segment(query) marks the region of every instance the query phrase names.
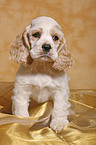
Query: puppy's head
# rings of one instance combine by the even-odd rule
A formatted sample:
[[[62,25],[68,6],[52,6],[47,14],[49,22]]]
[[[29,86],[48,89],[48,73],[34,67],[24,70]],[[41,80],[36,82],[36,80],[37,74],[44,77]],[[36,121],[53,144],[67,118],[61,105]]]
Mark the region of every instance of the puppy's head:
[[[56,69],[60,71],[63,70],[71,65],[72,63],[71,55],[67,48],[67,46],[65,38],[63,33],[62,33],[60,25],[54,20],[52,18],[46,17],[39,17],[35,19],[34,19],[30,25],[26,27],[25,28],[23,32],[17,36],[15,40],[11,43],[10,49],[11,57],[17,62],[23,63],[25,66],[29,65],[34,61],[32,60],[41,61],[46,61],[53,62],[53,66],[55,70]]]

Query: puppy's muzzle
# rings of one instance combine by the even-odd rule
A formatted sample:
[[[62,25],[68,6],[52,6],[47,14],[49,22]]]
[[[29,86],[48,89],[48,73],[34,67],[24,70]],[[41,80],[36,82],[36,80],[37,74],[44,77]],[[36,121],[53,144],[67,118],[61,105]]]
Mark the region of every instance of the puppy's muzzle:
[[[51,47],[51,45],[49,44],[43,44],[42,47],[44,52],[46,52],[46,53],[50,51]]]

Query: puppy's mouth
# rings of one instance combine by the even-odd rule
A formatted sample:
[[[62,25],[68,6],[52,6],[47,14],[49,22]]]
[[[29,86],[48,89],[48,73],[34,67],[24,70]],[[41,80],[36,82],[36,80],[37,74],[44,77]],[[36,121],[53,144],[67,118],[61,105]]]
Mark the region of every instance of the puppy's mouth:
[[[40,56],[41,60],[49,61],[53,61],[50,55],[48,54],[43,54]]]
[[[34,58],[42,61],[46,61],[53,62],[55,60],[53,60],[51,55],[46,53],[42,53],[44,54],[39,54],[39,55],[34,57]]]
[[[45,54],[41,54],[40,57],[46,57],[51,58],[50,54],[44,53]]]

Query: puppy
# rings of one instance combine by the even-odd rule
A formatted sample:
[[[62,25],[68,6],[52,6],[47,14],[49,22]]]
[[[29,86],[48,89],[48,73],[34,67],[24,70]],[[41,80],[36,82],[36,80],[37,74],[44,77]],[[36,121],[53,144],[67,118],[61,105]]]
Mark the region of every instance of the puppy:
[[[51,119],[50,127],[55,130],[61,130],[68,124],[68,120],[67,117],[69,113],[69,110],[70,104],[68,101],[69,95],[69,91],[68,78],[65,69],[71,66],[72,62],[71,55],[67,48],[67,46],[65,38],[60,26],[55,20],[49,17],[42,16],[32,20],[32,23],[26,27],[25,28],[23,32],[18,35],[17,36],[15,40],[11,43],[10,50],[11,58],[17,62],[21,64],[16,76],[16,79],[13,91],[12,102],[12,111],[14,115],[29,117],[28,108],[30,100],[30,98],[40,103],[43,103],[49,100],[53,100],[53,107]]]

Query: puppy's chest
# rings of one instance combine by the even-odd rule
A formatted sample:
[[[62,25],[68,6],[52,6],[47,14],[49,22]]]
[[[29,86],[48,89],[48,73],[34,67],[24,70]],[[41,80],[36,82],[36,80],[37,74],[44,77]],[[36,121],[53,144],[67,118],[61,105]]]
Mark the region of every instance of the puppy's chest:
[[[40,75],[36,76],[38,75],[35,76],[35,75],[31,77],[32,92],[32,97],[34,100],[42,103],[49,100],[49,99],[53,97],[54,92],[57,87],[56,82],[54,79],[49,76],[43,75],[44,76]]]

